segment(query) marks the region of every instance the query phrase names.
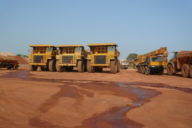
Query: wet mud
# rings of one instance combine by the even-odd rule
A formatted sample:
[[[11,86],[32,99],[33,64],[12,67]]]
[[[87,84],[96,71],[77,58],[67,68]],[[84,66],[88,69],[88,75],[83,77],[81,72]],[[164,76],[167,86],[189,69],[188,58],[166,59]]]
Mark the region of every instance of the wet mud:
[[[94,83],[90,84],[79,85],[87,89],[94,89],[97,88],[96,86],[101,89],[104,85],[104,89],[102,89],[103,92],[106,88],[106,90],[111,90],[112,88],[112,91],[116,90],[119,95],[120,96],[124,96],[128,98],[132,97],[131,98],[133,101],[132,105],[128,105],[120,107],[115,107],[108,111],[107,112],[95,115],[91,118],[84,121],[82,126],[76,127],[77,128],[139,128],[143,127],[143,125],[136,122],[127,118],[126,117],[126,113],[132,109],[142,106],[144,103],[149,102],[151,98],[161,94],[160,92],[154,90],[141,88],[139,87],[132,86],[128,86],[123,83],[119,83],[111,82],[107,85],[107,83],[103,84],[100,83],[92,84]],[[92,87],[94,84],[94,87],[92,88]]]
[[[90,118],[83,121],[82,125],[74,128],[140,128],[144,126],[136,122],[127,118],[126,117],[127,112],[135,108],[140,107],[144,104],[150,101],[150,99],[161,94],[158,90],[150,89],[141,88],[145,86],[156,88],[162,88],[173,89],[181,91],[188,93],[192,93],[192,89],[188,88],[184,88],[174,87],[166,84],[158,83],[150,83],[136,82],[122,83],[114,82],[100,81],[82,80],[58,79],[49,79],[35,78],[31,75],[29,71],[23,70],[19,71],[13,72],[7,74],[1,77],[8,78],[18,78],[26,80],[44,82],[56,82],[62,84],[59,91],[51,96],[51,97],[42,104],[40,106],[38,109],[38,114],[29,120],[29,124],[36,127],[43,128],[67,128],[57,124],[53,124],[47,121],[41,120],[41,115],[46,113],[52,108],[56,105],[61,97],[68,97],[76,99],[77,104],[82,101],[84,95],[88,97],[94,97],[94,93],[91,92],[94,90],[105,94],[109,93],[117,96],[126,97],[132,100],[133,104],[120,107],[115,107],[103,113],[98,114],[94,115]],[[89,91],[85,91],[85,89],[88,90]]]
[[[185,92],[188,93],[192,93],[192,88],[185,88],[179,87],[171,86],[167,84],[159,83],[151,83],[137,82],[128,82],[130,83],[126,83],[126,85],[130,85],[143,86],[150,87],[159,88],[163,88],[172,89]]]

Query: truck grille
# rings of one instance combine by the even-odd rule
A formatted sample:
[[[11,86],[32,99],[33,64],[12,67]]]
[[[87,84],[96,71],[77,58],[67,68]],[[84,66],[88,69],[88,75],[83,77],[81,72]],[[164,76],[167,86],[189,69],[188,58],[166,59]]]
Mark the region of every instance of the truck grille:
[[[106,64],[106,56],[94,56],[94,63],[97,64]]]
[[[37,55],[38,56],[34,56],[34,63],[42,63],[43,61],[43,56]]]
[[[73,62],[73,56],[62,56],[62,63],[65,64],[72,64]]]

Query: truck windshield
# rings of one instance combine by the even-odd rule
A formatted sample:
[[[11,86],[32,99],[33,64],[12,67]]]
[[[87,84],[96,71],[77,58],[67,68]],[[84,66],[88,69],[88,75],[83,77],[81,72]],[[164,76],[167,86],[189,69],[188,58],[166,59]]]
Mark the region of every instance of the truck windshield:
[[[48,49],[47,47],[47,52],[52,52],[52,48],[50,46]]]
[[[113,46],[108,46],[108,51],[115,51],[115,47]]]
[[[60,53],[63,54],[73,54],[75,51],[75,47],[62,47],[64,48],[60,48]]]
[[[100,46],[96,47],[92,47],[91,49],[92,53],[95,53],[93,54],[98,53],[107,53],[108,51],[106,46]]]
[[[46,47],[34,47],[33,49],[33,53],[46,53]]]
[[[81,49],[81,47],[76,47],[75,50],[75,52],[81,52],[82,47]]]
[[[152,57],[152,61],[155,62],[162,62],[163,61],[163,57]]]

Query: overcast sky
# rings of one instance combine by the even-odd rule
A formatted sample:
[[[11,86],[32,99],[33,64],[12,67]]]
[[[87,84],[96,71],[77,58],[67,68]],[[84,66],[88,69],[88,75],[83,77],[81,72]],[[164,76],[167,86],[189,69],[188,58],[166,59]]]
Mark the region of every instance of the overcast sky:
[[[130,53],[135,53],[142,54],[159,48],[167,46],[170,52],[180,50],[192,50],[192,0],[0,0],[0,52],[11,52],[15,54],[19,53],[28,54],[29,44],[85,44],[98,42],[114,42],[118,43],[121,54],[121,58],[125,58]]]

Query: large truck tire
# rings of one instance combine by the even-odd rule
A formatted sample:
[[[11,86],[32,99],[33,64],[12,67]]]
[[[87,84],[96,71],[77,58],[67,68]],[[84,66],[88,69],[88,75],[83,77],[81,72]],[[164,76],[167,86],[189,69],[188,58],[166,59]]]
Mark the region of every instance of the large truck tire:
[[[17,70],[19,67],[20,66],[16,64],[13,66],[13,70]]]
[[[167,67],[167,71],[168,75],[174,75],[175,74],[173,65],[172,64],[168,64]]]
[[[117,62],[113,60],[113,61],[110,62],[110,65],[111,73],[117,73]]]
[[[55,64],[55,60],[50,60],[48,64],[48,67],[49,71],[53,72],[56,71]]]
[[[120,61],[118,61],[117,72],[120,72],[121,68],[120,63]]]
[[[59,60],[57,60],[56,63],[56,71],[58,72],[62,72],[62,68],[59,64]]]
[[[141,66],[141,73],[144,74],[145,74],[145,67],[143,66]]]
[[[95,67],[91,66],[91,62],[89,61],[87,61],[87,71],[90,73],[94,72],[94,68]]]
[[[137,70],[140,74],[141,72],[141,67],[139,66],[137,66]]]
[[[77,67],[78,71],[79,72],[83,72],[84,70],[84,68],[83,61],[78,61]]]
[[[151,73],[150,68],[146,66],[145,69],[145,74],[148,75]]]
[[[188,64],[184,64],[182,67],[181,72],[182,72],[182,76],[185,77],[189,77],[190,71],[189,73],[189,68],[190,68]]]
[[[189,75],[190,73],[190,78],[192,78],[192,65],[190,65],[189,73],[190,71]]]

